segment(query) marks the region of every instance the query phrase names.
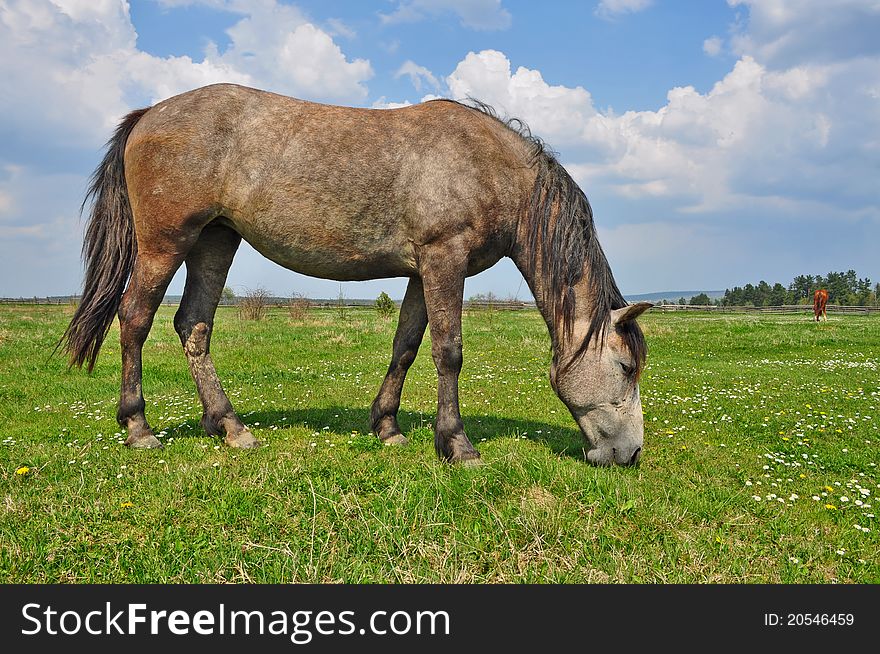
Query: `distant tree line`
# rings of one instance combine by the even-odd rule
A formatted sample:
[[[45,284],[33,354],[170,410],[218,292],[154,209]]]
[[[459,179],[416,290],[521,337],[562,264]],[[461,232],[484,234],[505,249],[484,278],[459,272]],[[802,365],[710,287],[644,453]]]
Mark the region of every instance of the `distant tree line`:
[[[877,306],[880,295],[880,283],[872,286],[870,278],[859,279],[854,269],[846,272],[829,272],[827,276],[817,275],[798,275],[787,287],[778,282],[772,285],[762,280],[756,285],[751,284],[726,290],[719,302],[721,306],[771,306],[805,304],[812,305],[814,293],[817,289],[824,288],[829,294],[828,303],[849,306]]]

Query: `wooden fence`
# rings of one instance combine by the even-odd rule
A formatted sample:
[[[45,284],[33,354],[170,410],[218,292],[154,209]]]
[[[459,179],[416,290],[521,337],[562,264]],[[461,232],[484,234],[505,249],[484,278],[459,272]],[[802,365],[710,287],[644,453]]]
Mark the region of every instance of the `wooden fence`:
[[[812,314],[812,305],[751,306],[726,306],[704,305],[655,304],[651,311],[656,312],[699,312],[722,313]],[[464,308],[471,310],[513,310],[536,309],[535,302],[508,300],[488,301],[464,301]],[[59,304],[76,305],[79,299],[77,296],[54,296],[49,297],[15,298],[0,298],[0,304],[61,305]],[[880,312],[880,306],[849,306],[828,304],[826,308],[828,314],[866,314]],[[344,298],[343,305],[347,308],[370,307],[374,306],[374,300]],[[314,299],[309,301],[311,307],[337,308],[341,305],[338,300],[328,299]],[[289,298],[270,297],[265,299],[267,307],[287,307]],[[163,299],[163,304],[174,305],[179,304],[179,296],[170,296]],[[236,298],[235,304],[243,298]],[[229,303],[221,301],[221,305]],[[400,302],[394,302],[398,307]]]
[[[782,314],[796,314],[800,313],[813,314],[813,305],[787,305],[754,307],[756,306],[730,306],[698,305],[656,304],[650,311],[677,312],[696,311],[718,313],[759,313]],[[880,312],[880,306],[855,306],[833,305],[829,304],[826,308],[826,313],[866,314]]]

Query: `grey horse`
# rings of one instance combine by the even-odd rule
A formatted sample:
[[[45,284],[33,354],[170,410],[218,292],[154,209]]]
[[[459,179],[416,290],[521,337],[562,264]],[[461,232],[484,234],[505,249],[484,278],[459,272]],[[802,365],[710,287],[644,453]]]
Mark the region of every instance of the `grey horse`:
[[[512,259],[527,281],[551,335],[553,350],[550,382],[592,446],[587,459],[599,465],[637,463],[643,447],[643,422],[638,380],[646,358],[645,339],[635,319],[651,304],[628,305],[619,291],[597,238],[589,200],[556,159],[519,120],[502,120],[485,104],[439,100],[390,111],[316,104],[237,85],[219,84],[196,89],[127,115],[115,131],[85,199],[92,207],[83,248],[86,272],[82,300],[61,340],[72,365],[93,367],[101,345],[117,313],[121,323],[122,380],[117,420],[128,432],[127,445],[139,448],[160,447],[145,417],[142,389],[142,348],[168,284],[181,265],[186,264],[186,286],[174,322],[204,409],[202,427],[234,447],[256,447],[258,442],[236,414],[218,378],[209,352],[213,321],[227,273],[242,238],[277,264],[307,275],[340,281],[407,276],[409,280],[394,339],[391,363],[371,410],[372,430],[386,443],[406,443],[396,420],[404,381],[429,324],[438,379],[435,445],[438,456],[452,462],[470,462],[481,457],[466,435],[459,409],[458,379],[462,364],[462,298],[465,278],[491,267],[504,256]]]

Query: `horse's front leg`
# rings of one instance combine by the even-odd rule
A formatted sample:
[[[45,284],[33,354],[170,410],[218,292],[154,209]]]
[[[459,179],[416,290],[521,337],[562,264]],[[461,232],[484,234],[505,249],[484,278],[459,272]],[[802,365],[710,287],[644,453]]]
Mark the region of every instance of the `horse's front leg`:
[[[432,353],[438,375],[438,404],[435,428],[435,448],[439,457],[451,462],[466,462],[479,460],[480,456],[465,434],[459,408],[458,382],[463,360],[462,349],[462,307],[466,262],[457,262],[446,251],[435,257],[422,257],[422,279],[426,306],[432,341]]]
[[[407,440],[401,432],[397,419],[403,385],[408,371],[416,356],[428,322],[422,283],[419,278],[411,278],[400,311],[398,323],[394,339],[392,359],[386,376],[371,408],[371,427],[375,434],[386,444],[406,444]]]

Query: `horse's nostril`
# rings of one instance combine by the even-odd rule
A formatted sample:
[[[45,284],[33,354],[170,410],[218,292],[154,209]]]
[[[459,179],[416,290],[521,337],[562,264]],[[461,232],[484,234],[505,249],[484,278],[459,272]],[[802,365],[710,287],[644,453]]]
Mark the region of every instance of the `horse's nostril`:
[[[633,453],[631,458],[629,462],[629,465],[635,465],[639,459],[641,451],[641,447],[638,447]]]

